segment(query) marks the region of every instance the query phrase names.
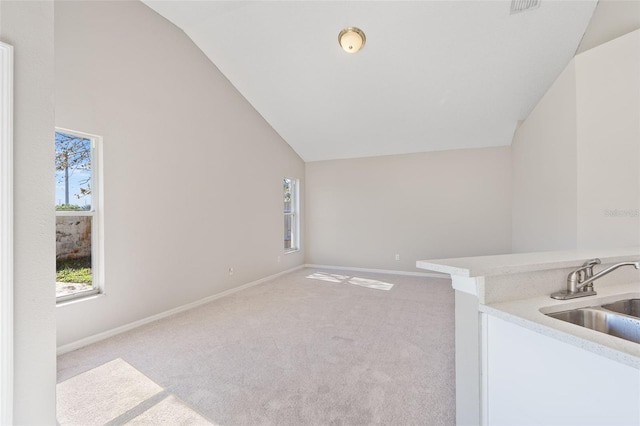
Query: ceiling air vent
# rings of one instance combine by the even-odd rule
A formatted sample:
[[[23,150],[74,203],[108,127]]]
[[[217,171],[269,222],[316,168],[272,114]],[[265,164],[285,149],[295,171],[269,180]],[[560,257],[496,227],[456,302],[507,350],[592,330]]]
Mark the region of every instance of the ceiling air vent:
[[[511,9],[510,13],[513,14],[522,12],[534,9],[539,7],[541,0],[511,0]]]

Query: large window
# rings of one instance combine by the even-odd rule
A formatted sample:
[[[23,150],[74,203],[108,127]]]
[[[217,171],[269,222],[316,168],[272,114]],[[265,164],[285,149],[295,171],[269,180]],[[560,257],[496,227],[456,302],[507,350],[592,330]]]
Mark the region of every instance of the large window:
[[[299,250],[299,203],[298,180],[290,178],[283,178],[284,215],[284,246],[285,252],[290,252]]]
[[[101,239],[100,214],[100,202],[101,198],[99,177],[100,163],[100,138],[96,136],[67,130],[58,129],[55,134],[56,242],[56,296],[58,301],[99,293],[101,286],[101,269],[100,244]]]

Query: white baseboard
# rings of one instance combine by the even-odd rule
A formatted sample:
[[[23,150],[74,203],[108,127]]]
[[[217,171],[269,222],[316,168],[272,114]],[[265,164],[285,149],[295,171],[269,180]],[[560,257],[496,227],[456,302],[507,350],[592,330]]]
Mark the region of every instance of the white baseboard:
[[[251,287],[271,280],[294,271],[305,268],[301,265],[249,283],[225,291],[167,311],[136,321],[117,328],[93,335],[65,345],[57,347],[57,355],[63,354],[125,332],[160,319],[191,309]]]
[[[103,340],[169,316],[191,309],[262,283],[269,281],[286,274],[305,268],[311,268],[375,273],[436,278],[449,278],[448,274],[413,272],[364,268],[310,264],[304,264],[272,275],[240,286],[172,309],[113,329],[84,338],[57,348],[57,356]]]
[[[451,277],[447,274],[439,273],[436,272],[432,273],[415,272],[394,270],[363,268],[354,267],[336,266],[326,265],[310,264],[305,264],[304,267],[322,269],[339,270],[359,272],[364,272],[386,274],[396,275],[413,276],[420,277],[441,278],[448,279]]]

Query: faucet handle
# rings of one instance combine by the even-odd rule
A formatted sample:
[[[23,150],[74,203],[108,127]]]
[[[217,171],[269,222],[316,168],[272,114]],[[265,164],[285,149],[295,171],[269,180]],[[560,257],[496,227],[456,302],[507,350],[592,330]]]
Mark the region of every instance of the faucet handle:
[[[601,260],[598,258],[593,258],[595,259],[586,260],[581,269],[582,272],[583,270],[584,275],[579,278],[577,282],[582,282],[587,280],[593,276],[593,266],[600,264],[601,264]],[[588,286],[592,288],[592,284],[588,284],[590,285]]]

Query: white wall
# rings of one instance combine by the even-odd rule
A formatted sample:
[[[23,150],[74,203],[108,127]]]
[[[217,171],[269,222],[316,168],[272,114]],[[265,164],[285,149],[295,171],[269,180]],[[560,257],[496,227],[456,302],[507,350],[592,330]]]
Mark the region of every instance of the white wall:
[[[305,252],[283,255],[282,176],[300,177],[304,189],[304,163],[238,92],[182,31],[140,2],[79,2],[56,2],[55,15],[56,79],[56,126],[96,134],[104,137],[105,296],[57,307],[58,345],[63,345],[209,296],[302,264]],[[235,269],[233,277],[228,275],[229,266]]]
[[[577,213],[576,110],[575,65],[573,59],[524,122],[517,129],[512,143],[513,169],[513,253],[522,252],[569,249],[576,248],[577,231],[576,218]]]
[[[51,179],[54,172],[52,139],[54,130],[53,77],[53,2],[1,1],[0,6],[0,40],[14,46],[14,291],[14,425],[34,425],[55,424],[55,385],[56,381],[55,346],[55,244],[55,228],[52,202],[54,195]]]
[[[513,252],[550,250],[572,248],[603,248],[640,245],[640,119],[640,29],[626,35],[580,54],[572,61],[515,134],[513,145],[513,184],[514,194],[513,217]]]
[[[577,157],[578,193],[578,248],[604,248],[640,245],[640,29],[633,32],[576,56],[577,131],[578,147]]]
[[[510,147],[447,151],[404,155],[307,163],[306,169],[307,211],[306,216],[308,241],[306,263],[409,271],[415,271],[415,261],[421,259],[510,253],[511,247],[511,190]],[[395,261],[395,254],[400,254],[400,261]]]
[[[640,2],[636,1],[622,0],[605,0],[599,1],[579,46],[577,53],[581,53],[638,29],[640,29]]]

